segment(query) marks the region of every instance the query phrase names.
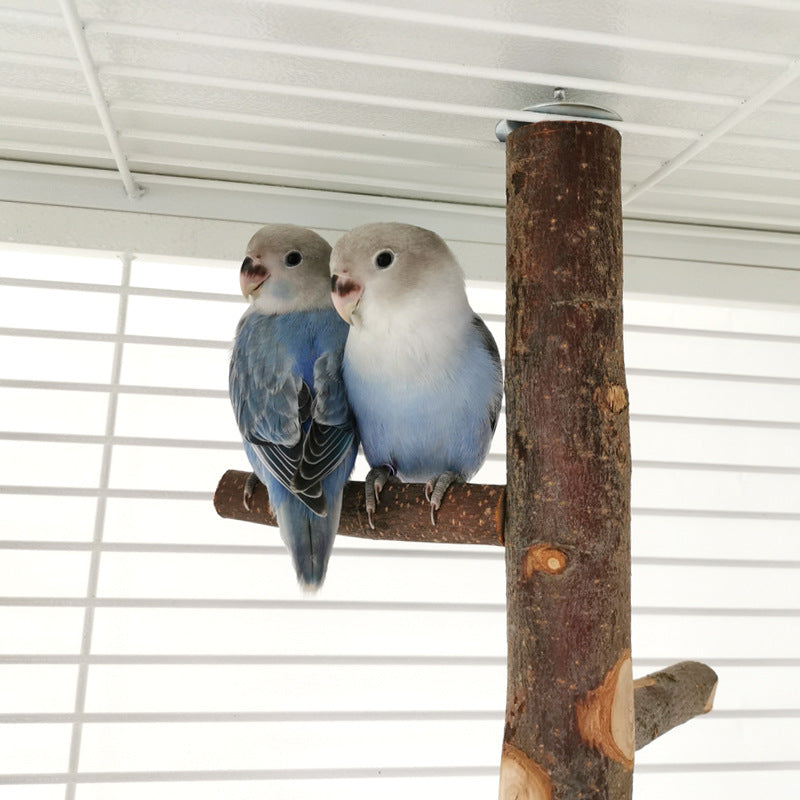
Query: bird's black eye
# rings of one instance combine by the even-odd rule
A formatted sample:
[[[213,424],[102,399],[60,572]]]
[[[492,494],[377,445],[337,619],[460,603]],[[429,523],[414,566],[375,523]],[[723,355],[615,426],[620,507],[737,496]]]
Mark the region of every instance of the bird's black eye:
[[[296,250],[291,250],[285,254],[283,261],[285,266],[289,268],[293,268],[298,266],[303,260],[303,256],[302,253]]]
[[[385,249],[378,252],[373,258],[373,262],[376,268],[381,269],[385,269],[391,266],[395,260],[395,253],[389,249]]]

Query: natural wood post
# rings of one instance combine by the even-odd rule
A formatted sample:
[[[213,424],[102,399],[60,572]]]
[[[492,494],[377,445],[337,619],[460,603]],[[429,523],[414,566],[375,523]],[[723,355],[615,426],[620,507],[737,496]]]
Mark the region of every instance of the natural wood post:
[[[630,454],[628,408],[622,345],[622,249],[620,183],[620,136],[616,130],[593,121],[547,121],[518,128],[507,140],[507,294],[506,351],[507,456],[506,545],[508,617],[508,679],[506,720],[500,778],[500,799],[619,800],[630,797],[634,751],[633,694],[630,653]]]

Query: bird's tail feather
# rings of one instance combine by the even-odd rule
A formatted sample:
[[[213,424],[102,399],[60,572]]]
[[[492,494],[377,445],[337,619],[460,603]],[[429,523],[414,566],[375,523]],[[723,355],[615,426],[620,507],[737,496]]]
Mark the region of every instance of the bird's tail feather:
[[[299,584],[306,590],[312,592],[319,589],[323,583],[335,535],[338,528],[341,506],[341,494],[330,505],[327,516],[320,517],[309,512],[308,508],[295,497],[289,496],[275,512],[283,541],[291,552]]]

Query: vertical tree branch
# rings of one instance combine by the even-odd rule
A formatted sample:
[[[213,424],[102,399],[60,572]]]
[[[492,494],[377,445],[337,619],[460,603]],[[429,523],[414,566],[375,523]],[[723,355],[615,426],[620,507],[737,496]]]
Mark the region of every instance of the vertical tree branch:
[[[517,797],[596,800],[630,798],[634,747],[633,686],[630,664],[630,449],[622,335],[622,258],[620,184],[620,136],[615,130],[595,122],[548,121],[518,128],[507,140],[507,293],[506,378],[508,477],[505,532],[508,606],[508,694],[500,786],[501,800]]]

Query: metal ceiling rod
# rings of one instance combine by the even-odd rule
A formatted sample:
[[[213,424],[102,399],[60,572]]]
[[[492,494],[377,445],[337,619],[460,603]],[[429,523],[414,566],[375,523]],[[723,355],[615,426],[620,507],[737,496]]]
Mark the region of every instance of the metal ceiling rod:
[[[750,116],[779,92],[800,77],[800,59],[795,59],[787,68],[744,102],[732,113],[710,130],[704,133],[691,145],[666,162],[646,179],[633,187],[622,195],[623,206],[654,186],[680,167],[689,161],[734,127]]]
[[[97,71],[91,56],[85,34],[83,23],[80,18],[73,0],[58,0],[96,109],[127,194],[130,199],[138,199],[145,191],[136,183],[130,170],[117,133],[112,120],[109,108],[102,89]]]

